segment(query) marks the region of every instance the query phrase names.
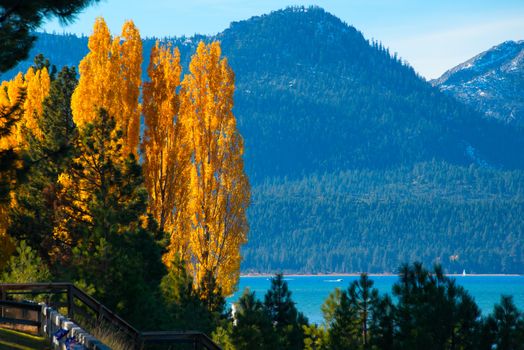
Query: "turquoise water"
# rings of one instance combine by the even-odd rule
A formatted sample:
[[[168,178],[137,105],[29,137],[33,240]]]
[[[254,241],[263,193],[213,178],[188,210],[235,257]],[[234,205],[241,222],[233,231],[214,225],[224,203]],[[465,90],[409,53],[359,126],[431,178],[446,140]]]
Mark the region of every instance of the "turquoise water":
[[[307,316],[310,322],[319,323],[323,321],[320,307],[331,291],[337,288],[347,288],[350,282],[358,278],[351,276],[290,276],[285,278],[292,293],[292,299],[296,302],[297,308]],[[465,287],[473,297],[484,314],[490,313],[495,303],[499,302],[501,294],[513,295],[516,305],[524,312],[524,276],[456,276],[457,283]],[[237,301],[244,288],[249,287],[251,291],[255,291],[257,297],[262,301],[267,290],[270,286],[270,277],[241,277],[238,290],[234,295],[226,300],[230,303]],[[371,278],[381,293],[387,293],[391,295],[391,287],[398,280],[397,276],[372,276]]]

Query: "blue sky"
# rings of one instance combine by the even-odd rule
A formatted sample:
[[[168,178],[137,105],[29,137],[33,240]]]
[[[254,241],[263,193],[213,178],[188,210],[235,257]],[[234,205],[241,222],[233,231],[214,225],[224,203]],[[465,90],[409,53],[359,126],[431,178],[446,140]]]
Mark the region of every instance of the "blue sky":
[[[119,33],[125,19],[133,19],[143,36],[175,36],[199,34],[215,34],[227,28],[232,21],[237,21],[293,5],[318,5],[363,32],[366,38],[380,40],[391,50],[410,63],[420,74],[429,79],[438,77],[446,70],[497,44],[507,40],[524,40],[524,0],[319,0],[315,1],[255,0],[104,0],[85,10],[72,25],[62,26],[57,21],[50,21],[42,28],[48,32],[68,32],[88,35],[96,16],[104,16],[113,33]]]

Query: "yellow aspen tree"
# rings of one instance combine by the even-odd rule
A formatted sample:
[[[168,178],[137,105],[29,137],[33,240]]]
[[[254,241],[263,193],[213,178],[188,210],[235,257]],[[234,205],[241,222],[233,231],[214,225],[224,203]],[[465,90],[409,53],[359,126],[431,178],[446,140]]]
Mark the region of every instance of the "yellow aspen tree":
[[[89,52],[81,61],[79,65],[79,82],[71,98],[71,105],[74,123],[79,127],[91,122],[96,118],[99,108],[103,107],[111,113],[114,112],[114,107],[109,105],[108,100],[108,95],[114,92],[108,89],[109,82],[115,79],[115,75],[111,73],[109,59],[111,55],[111,36],[108,28],[103,18],[97,18],[94,25],[93,33],[89,38],[88,44]]]
[[[2,83],[0,93],[0,108],[4,109],[8,109],[14,106],[20,100],[22,92],[25,90],[26,86],[23,75],[20,71],[11,81]],[[21,121],[23,117],[23,113],[22,113],[12,129],[10,134],[2,137],[0,137],[0,150],[6,150],[12,148],[17,149],[20,147],[21,133]]]
[[[122,36],[113,39],[105,22],[102,18],[98,18],[95,23],[93,33],[89,39],[88,46],[90,51],[81,61],[79,67],[80,79],[77,87],[72,97],[71,105],[75,124],[80,127],[86,123],[91,122],[96,116],[99,108],[104,108],[116,121],[118,129],[122,129],[124,142],[124,154],[133,153],[136,157],[139,138],[139,124],[140,112],[139,97],[141,81],[142,45],[139,33],[131,20],[124,23]]]
[[[225,58],[221,58],[221,48],[218,42],[206,45],[201,41],[190,63],[190,74],[186,75],[182,83],[180,117],[184,130],[184,140],[188,146],[190,154],[190,176],[188,200],[184,209],[189,221],[189,247],[190,257],[188,266],[195,279],[195,286],[214,286],[214,293],[220,292],[224,295],[228,295],[234,291],[238,280],[241,260],[240,248],[247,240],[248,225],[246,217],[246,212],[250,199],[250,188],[243,164],[243,140],[236,127],[236,120],[233,114],[234,75]]]
[[[38,119],[42,116],[43,110],[43,101],[49,94],[51,80],[46,67],[36,71],[31,66],[25,75],[26,89],[26,98],[24,102],[24,113],[22,125],[29,130],[39,139],[42,135],[42,134],[38,126]],[[20,142],[26,142],[26,140],[21,139]],[[22,139],[27,135],[21,135]]]
[[[181,127],[178,121],[179,107],[179,97],[177,91],[180,85],[181,68],[180,63],[180,55],[178,49],[172,50],[170,46],[164,47],[157,42],[151,53],[148,71],[150,81],[143,84],[143,112],[145,124],[144,138],[142,143],[143,161],[143,168],[145,183],[148,193],[148,210],[157,221],[161,230],[167,233],[169,241],[167,252],[162,259],[169,269],[175,256],[186,258],[188,238],[187,234],[188,230],[183,230],[180,226],[184,222],[180,218],[183,213],[179,210],[184,206],[186,199],[188,156],[186,150],[182,142]]]
[[[124,154],[131,153],[137,156],[139,140],[140,124],[140,109],[139,100],[141,81],[142,47],[142,41],[138,30],[132,21],[126,21],[123,26],[121,38],[114,39],[121,42],[119,46],[119,55],[115,55],[115,51],[112,55],[118,57],[119,61],[120,77],[120,86],[117,87],[120,97],[122,110],[115,114],[117,123],[124,133],[125,144]]]

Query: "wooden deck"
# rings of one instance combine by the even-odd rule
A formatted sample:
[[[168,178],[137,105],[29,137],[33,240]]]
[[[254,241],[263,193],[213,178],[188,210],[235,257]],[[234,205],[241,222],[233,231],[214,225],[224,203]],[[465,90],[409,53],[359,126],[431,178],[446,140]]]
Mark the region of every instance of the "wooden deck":
[[[0,350],[44,350],[51,349],[49,342],[45,339],[41,337],[29,335],[24,333],[19,332],[0,328]]]

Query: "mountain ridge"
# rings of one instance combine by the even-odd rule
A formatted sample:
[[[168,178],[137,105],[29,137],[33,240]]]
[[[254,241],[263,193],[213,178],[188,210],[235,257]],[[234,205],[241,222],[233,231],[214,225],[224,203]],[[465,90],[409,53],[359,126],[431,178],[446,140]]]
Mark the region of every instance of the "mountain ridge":
[[[507,41],[493,47],[454,67],[447,71],[439,78],[431,81],[432,85],[438,87],[441,91],[454,97],[460,101],[475,108],[489,118],[494,118],[513,125],[524,126],[524,98],[521,93],[524,88],[524,40],[518,41]]]
[[[524,235],[519,218],[524,214],[521,186],[524,155],[516,150],[524,149],[524,136],[518,129],[485,118],[478,112],[433,87],[380,44],[366,40],[358,30],[320,8],[288,8],[235,23],[217,36],[199,36],[167,39],[180,49],[182,63],[186,67],[198,41],[220,39],[223,52],[236,74],[235,112],[239,129],[245,140],[245,167],[253,187],[253,203],[249,211],[251,230],[248,243],[243,249],[243,271],[260,272],[325,272],[392,271],[402,262],[420,260],[427,264],[440,262],[451,271],[496,272],[520,272],[524,256]],[[60,37],[40,34],[46,40],[36,42],[35,53],[42,51],[54,63],[78,60],[87,52],[87,37],[60,47]],[[144,39],[145,60],[143,67],[147,66],[149,49],[154,45],[154,39]],[[458,262],[447,259],[457,255],[465,258]]]

